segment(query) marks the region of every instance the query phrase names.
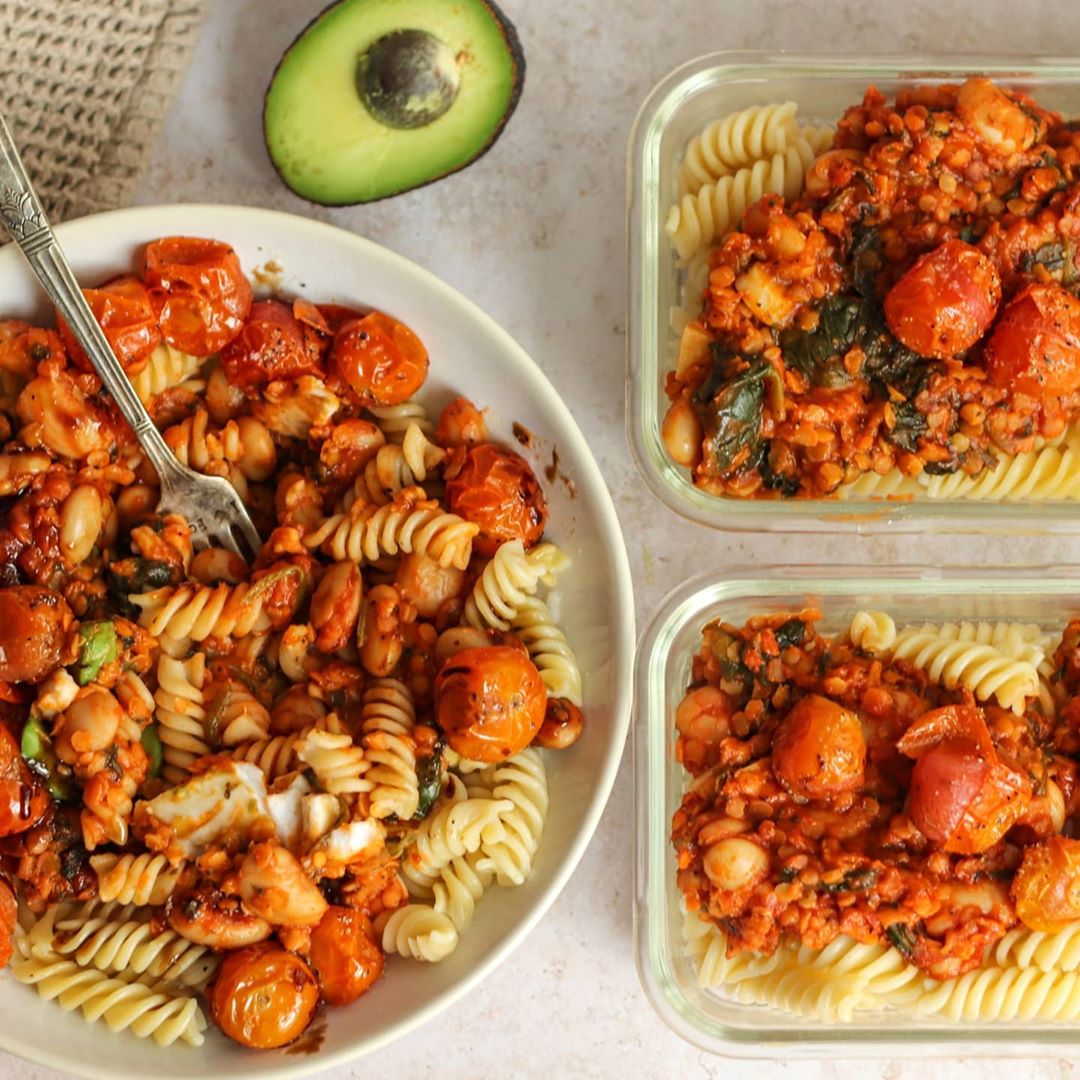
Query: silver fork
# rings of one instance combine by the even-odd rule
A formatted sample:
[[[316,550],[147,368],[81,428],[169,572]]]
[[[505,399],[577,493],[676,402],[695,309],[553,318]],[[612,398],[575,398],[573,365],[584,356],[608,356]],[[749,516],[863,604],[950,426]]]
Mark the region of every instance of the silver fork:
[[[254,555],[261,547],[260,537],[236,491],[225,478],[201,475],[178,461],[162,437],[133,388],[90,309],[51,228],[23,166],[8,127],[0,115],[0,218],[27,260],[41,284],[79,342],[160,477],[161,494],[157,511],[182,515],[189,522],[196,546],[221,546],[243,557],[234,529],[244,539]]]

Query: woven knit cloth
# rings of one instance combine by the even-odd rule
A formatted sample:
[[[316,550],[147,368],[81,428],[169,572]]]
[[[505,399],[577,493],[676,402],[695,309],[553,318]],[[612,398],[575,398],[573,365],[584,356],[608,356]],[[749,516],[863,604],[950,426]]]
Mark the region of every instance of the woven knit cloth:
[[[27,170],[52,220],[60,220],[126,204],[131,198],[165,114],[187,66],[197,38],[204,0],[0,0],[0,109],[12,131]]]

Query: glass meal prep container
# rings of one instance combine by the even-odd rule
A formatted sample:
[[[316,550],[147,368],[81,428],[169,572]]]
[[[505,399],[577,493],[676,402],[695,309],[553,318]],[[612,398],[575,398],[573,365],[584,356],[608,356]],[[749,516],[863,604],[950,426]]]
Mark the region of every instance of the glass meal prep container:
[[[680,306],[685,276],[663,226],[676,196],[677,171],[687,144],[711,121],[752,105],[794,100],[801,124],[834,123],[848,106],[860,102],[867,87],[874,84],[890,97],[899,89],[927,83],[962,81],[971,74],[982,74],[1030,93],[1043,105],[1069,116],[1080,116],[1080,62],[1075,60],[993,55],[858,58],[729,52],[708,55],[682,66],[657,85],[644,104],[635,123],[629,146],[628,226],[630,275],[627,392],[628,440],[645,484],[670,508],[695,522],[731,530],[851,531],[865,533],[884,530],[1040,533],[1080,529],[1080,502],[1022,501],[998,503],[962,499],[902,501],[859,499],[795,499],[753,500],[713,495],[695,488],[688,470],[670,461],[659,432],[668,403],[662,384],[679,344],[671,325],[671,310]]]
[[[689,684],[692,658],[700,647],[702,626],[716,617],[740,626],[752,615],[793,612],[811,604],[822,610],[821,626],[828,632],[842,631],[860,608],[887,611],[898,624],[988,619],[1038,623],[1046,629],[1063,629],[1070,615],[1080,614],[1080,568],[889,568],[885,573],[873,567],[821,568],[774,566],[740,570],[722,577],[701,577],[672,592],[645,630],[637,652],[634,757],[636,822],[635,895],[636,961],[644,991],[663,1020],[682,1037],[709,1051],[734,1057],[831,1056],[939,1055],[944,1052],[991,1056],[1028,1056],[1080,1047],[1080,1025],[1034,1021],[953,1021],[938,1017],[918,1018],[897,1010],[857,1013],[852,1023],[825,1022],[761,1005],[750,1005],[700,987],[683,945],[681,895],[675,884],[676,856],[669,839],[672,816],[682,797],[686,775],[675,757],[674,713]]]

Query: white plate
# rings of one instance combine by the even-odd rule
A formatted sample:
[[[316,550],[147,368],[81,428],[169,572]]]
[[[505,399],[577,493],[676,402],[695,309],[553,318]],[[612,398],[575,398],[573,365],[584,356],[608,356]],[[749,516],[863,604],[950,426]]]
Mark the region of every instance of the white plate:
[[[561,478],[544,483],[551,504],[549,535],[574,558],[561,583],[561,619],[583,667],[586,728],[576,746],[561,754],[547,754],[551,806],[532,878],[522,888],[490,890],[455,954],[442,964],[428,965],[392,957],[377,987],[349,1007],[324,1009],[314,1023],[325,1026],[325,1038],[318,1053],[248,1052],[211,1030],[203,1048],[160,1047],[127,1033],[116,1034],[39,999],[32,989],[0,975],[0,1048],[90,1078],[296,1076],[320,1070],[372,1051],[432,1018],[478,983],[523,940],[563,888],[593,834],[614,781],[629,722],[634,629],[632,587],[624,542],[605,482],[575,421],[539,368],[500,327],[446,284],[407,260],[343,230],[293,215],[243,207],[185,205],[116,211],[62,224],[56,230],[79,279],[89,285],[132,267],[143,244],[160,236],[182,234],[214,238],[233,244],[248,272],[272,259],[282,264],[281,290],[316,300],[382,309],[407,322],[431,351],[431,374],[421,398],[438,407],[458,392],[487,407],[492,435],[516,447],[510,427],[516,420],[536,436],[532,450],[522,448],[542,478],[556,448]],[[14,244],[0,251],[0,317],[48,317],[50,311]]]

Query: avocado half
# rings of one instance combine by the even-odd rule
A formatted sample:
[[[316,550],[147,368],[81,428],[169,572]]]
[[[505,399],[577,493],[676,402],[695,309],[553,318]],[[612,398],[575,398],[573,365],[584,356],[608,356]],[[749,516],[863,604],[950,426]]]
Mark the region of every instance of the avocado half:
[[[272,162],[285,183],[300,196],[328,206],[376,201],[432,182],[471,164],[495,143],[519,101],[525,74],[525,59],[514,27],[491,0],[339,0],[321,13],[298,36],[278,63],[264,101],[264,137]]]

